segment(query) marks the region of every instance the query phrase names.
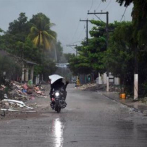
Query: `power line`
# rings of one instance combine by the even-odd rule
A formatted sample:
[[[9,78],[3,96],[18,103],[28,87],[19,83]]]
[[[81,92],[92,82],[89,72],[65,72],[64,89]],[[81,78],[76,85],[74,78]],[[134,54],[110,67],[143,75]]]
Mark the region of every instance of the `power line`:
[[[109,31],[108,29],[109,17],[109,12],[95,12],[95,11],[92,13],[88,12],[87,14],[95,14],[93,15],[100,14],[105,14],[106,16],[106,26],[107,40],[107,48],[108,46]]]
[[[85,27],[83,27],[83,29],[80,34],[78,38],[78,40],[79,40],[81,36],[85,29]]]
[[[112,0],[110,0],[108,4],[107,5],[103,10],[106,10],[110,4]],[[101,0],[96,10],[99,8],[102,2]],[[101,18],[96,15],[95,16],[101,21],[102,21]],[[102,10],[101,9],[101,11],[102,11]],[[100,15],[101,17],[101,14]]]
[[[88,45],[88,21],[90,20],[86,19],[88,20],[81,20],[80,18],[80,21],[85,21],[86,23],[86,41]]]
[[[96,7],[96,11],[100,6],[102,2],[101,0],[100,1],[100,2],[97,8]]]
[[[74,34],[72,38],[72,40],[73,40],[77,32],[79,25],[79,21],[78,24]]]
[[[72,38],[72,40],[73,40],[77,32],[79,25],[80,22],[79,22],[76,29],[74,34]],[[90,11],[93,6],[94,0],[92,0],[91,3],[91,4]],[[79,39],[82,33],[84,31],[82,31],[80,34]],[[84,30],[86,28],[82,29]],[[87,15],[88,17],[88,14]]]
[[[76,50],[77,45],[74,44],[70,45],[72,44],[68,45],[65,46],[70,47],[72,47],[70,48],[75,47],[76,53],[76,57],[77,55],[77,48]]]
[[[103,10],[106,10],[110,4],[111,2],[111,0],[110,0],[108,4]]]
[[[76,40],[80,40],[80,38],[85,29],[85,25],[79,35],[79,37],[75,37],[78,39]],[[71,44],[79,42],[83,42],[81,41],[75,41],[77,42],[72,42]],[[87,13],[87,15],[88,15],[88,14]],[[73,41],[73,40],[72,39],[72,41]]]
[[[103,21],[102,21],[100,17],[99,17],[95,14],[94,14],[100,21],[105,22]],[[100,15],[101,15],[101,14],[100,13]]]
[[[77,41],[70,44],[73,44],[78,43],[83,41],[81,40],[82,41]]]
[[[121,22],[126,12],[127,8],[128,7],[126,7],[123,14],[121,19],[120,22]]]
[[[93,6],[93,0],[92,1],[91,6],[89,10],[91,10],[91,9]]]

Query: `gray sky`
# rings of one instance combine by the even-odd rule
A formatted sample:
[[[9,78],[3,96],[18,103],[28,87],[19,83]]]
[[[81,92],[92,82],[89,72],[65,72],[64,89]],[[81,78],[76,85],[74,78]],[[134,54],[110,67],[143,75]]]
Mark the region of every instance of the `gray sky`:
[[[10,22],[12,22],[18,18],[20,13],[24,12],[28,18],[28,20],[34,15],[41,12],[50,18],[51,22],[56,24],[57,25],[52,28],[52,30],[56,31],[58,36],[57,38],[62,44],[65,53],[70,52],[75,53],[75,51],[73,47],[67,47],[67,45],[80,45],[80,42],[85,39],[86,35],[86,22],[80,21],[78,20],[93,19],[98,20],[98,18],[94,15],[89,15],[87,14],[88,10],[90,10],[89,12],[101,12],[101,10],[104,12],[108,11],[109,13],[109,22],[119,21],[123,20],[127,21],[131,21],[131,17],[132,5],[128,7],[125,12],[125,7],[121,6],[113,0],[107,0],[107,2],[101,2],[101,0],[0,0],[0,28],[6,31],[8,28]],[[97,15],[102,20],[106,23],[106,15]],[[93,26],[89,24],[89,31],[92,27]]]

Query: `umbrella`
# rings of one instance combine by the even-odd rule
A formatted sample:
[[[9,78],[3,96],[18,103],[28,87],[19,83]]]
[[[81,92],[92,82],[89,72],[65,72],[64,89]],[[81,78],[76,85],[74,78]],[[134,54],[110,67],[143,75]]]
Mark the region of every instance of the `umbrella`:
[[[58,80],[61,79],[65,78],[61,76],[56,74],[52,74],[54,75],[50,75],[49,78],[50,80],[51,78],[51,84],[52,84]]]

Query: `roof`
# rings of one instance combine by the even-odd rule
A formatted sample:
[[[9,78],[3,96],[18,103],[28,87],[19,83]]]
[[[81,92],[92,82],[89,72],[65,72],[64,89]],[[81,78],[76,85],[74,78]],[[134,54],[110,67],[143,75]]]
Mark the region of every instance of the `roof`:
[[[27,60],[24,59],[22,60],[28,64],[37,65],[37,63]]]
[[[22,58],[9,53],[8,52],[4,50],[0,50],[0,55],[5,56],[9,56],[14,58],[15,59],[20,60],[28,64],[35,65],[37,65],[37,63],[35,63],[35,62],[24,59],[22,59]]]

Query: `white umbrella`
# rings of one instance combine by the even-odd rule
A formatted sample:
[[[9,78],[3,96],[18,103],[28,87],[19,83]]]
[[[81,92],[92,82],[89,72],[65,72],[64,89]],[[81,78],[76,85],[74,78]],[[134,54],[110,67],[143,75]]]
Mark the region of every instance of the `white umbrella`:
[[[51,84],[52,84],[58,80],[61,79],[65,78],[61,76],[56,74],[52,74],[54,75],[50,75],[49,78],[51,80]]]

